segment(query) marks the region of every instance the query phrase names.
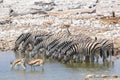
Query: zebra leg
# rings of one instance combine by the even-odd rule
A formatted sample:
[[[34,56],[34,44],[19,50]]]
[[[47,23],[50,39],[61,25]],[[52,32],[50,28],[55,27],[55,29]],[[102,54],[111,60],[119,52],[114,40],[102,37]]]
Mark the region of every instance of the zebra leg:
[[[69,62],[70,61],[70,57],[68,56],[64,56],[64,62],[63,63],[65,64]]]
[[[73,55],[73,62],[76,62],[74,63],[79,62],[79,57],[80,59],[79,55]]]
[[[22,42],[18,43],[20,42],[15,42],[15,46],[13,50],[16,52],[16,50],[17,52],[19,47],[21,43]]]
[[[95,58],[93,54],[90,56],[90,62],[94,62]]]
[[[85,59],[84,55],[82,54],[79,55],[80,61],[82,63],[83,63]]]
[[[96,59],[97,64],[99,60],[99,55],[95,55]]]
[[[107,62],[107,51],[105,50],[106,51],[102,51],[104,52],[103,55],[103,62]]]
[[[88,55],[86,56],[85,57],[85,62],[90,62],[90,58],[89,60],[90,56]]]

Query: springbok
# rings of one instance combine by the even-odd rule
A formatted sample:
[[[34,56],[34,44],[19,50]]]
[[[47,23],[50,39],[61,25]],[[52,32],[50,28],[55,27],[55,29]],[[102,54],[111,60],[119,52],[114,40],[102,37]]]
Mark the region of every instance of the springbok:
[[[36,60],[27,61],[27,64],[31,66],[31,71],[33,66],[34,69],[35,71],[35,67],[38,66],[42,66],[42,71],[43,69],[44,60],[42,59],[34,59]]]
[[[11,62],[11,68],[14,68],[20,65],[24,70],[26,69],[25,64],[25,60],[22,58],[18,58],[20,59],[17,59]]]

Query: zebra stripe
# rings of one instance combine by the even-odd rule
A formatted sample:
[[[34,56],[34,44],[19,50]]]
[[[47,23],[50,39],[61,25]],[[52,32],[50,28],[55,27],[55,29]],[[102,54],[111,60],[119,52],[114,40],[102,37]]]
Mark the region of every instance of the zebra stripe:
[[[30,33],[22,33],[17,39],[15,42],[14,52],[15,51],[19,48],[19,46],[22,42],[26,42],[24,41],[32,34]]]

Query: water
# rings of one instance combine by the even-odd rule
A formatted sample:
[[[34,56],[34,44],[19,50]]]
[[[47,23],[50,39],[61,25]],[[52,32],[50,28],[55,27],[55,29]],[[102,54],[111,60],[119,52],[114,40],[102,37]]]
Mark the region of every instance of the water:
[[[103,63],[96,64],[98,63],[94,64],[64,64],[56,62],[46,62],[44,65],[44,70],[41,69],[41,67],[37,67],[35,71],[30,69],[29,65],[25,71],[21,69],[15,69],[11,70],[10,66],[10,62],[15,59],[15,56],[13,52],[11,51],[7,51],[9,52],[0,52],[0,80],[80,80],[84,79],[86,75],[91,74],[104,74],[111,75],[115,74],[116,75],[120,75],[120,69],[119,71],[120,65],[120,59],[116,60],[113,65],[109,64],[101,64]]]

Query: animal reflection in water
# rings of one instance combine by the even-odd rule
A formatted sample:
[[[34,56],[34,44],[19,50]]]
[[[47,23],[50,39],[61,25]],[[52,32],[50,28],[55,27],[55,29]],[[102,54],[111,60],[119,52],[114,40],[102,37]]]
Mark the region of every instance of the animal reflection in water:
[[[18,53],[15,53],[15,57],[17,58],[10,63],[11,64],[11,68],[14,69],[18,68],[19,70],[20,67],[25,70],[26,70],[26,69],[27,66],[25,65],[29,65],[31,68],[31,70],[35,69],[34,70],[37,68],[34,68],[38,66],[42,68],[43,71],[44,69],[43,64],[44,66],[44,60],[39,58],[39,57],[35,59],[32,59],[29,55],[28,53],[23,54],[19,55]],[[24,54],[24,58],[20,58],[23,56]]]
[[[37,67],[40,67],[43,71],[44,69],[44,62],[46,59],[43,58],[43,54],[39,54],[39,56],[37,55],[33,58],[35,59],[32,58],[30,53],[25,53],[20,55],[16,53],[15,54],[16,58],[20,59],[18,58],[24,55],[24,57],[27,59],[23,59],[26,65],[27,65],[32,68],[30,69],[36,71],[34,70],[38,70]],[[110,68],[108,67],[113,67],[114,66],[114,62],[108,62],[101,64],[103,63],[76,63],[72,62],[64,65],[67,67],[76,68],[81,68],[79,67],[84,68],[101,68],[102,66],[106,67]],[[49,61],[51,61],[51,59],[47,60]],[[28,69],[26,67],[25,65],[25,69]]]

